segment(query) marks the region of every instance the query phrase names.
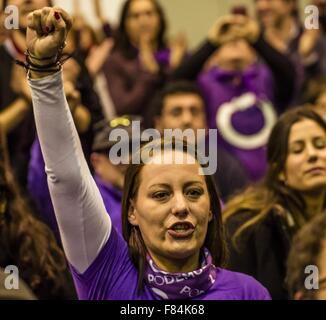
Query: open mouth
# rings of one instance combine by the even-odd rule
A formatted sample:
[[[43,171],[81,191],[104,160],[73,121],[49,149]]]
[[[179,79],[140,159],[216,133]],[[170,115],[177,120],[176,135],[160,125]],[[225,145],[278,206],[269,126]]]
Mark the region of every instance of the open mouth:
[[[168,230],[168,234],[174,238],[176,238],[178,239],[190,237],[193,233],[195,229],[195,228],[192,223],[188,222],[180,222],[173,224]]]

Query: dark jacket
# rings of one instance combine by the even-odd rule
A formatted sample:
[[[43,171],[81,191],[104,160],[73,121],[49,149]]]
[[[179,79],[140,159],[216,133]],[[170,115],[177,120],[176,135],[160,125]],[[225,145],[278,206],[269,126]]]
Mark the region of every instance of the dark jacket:
[[[286,220],[274,209],[260,222],[244,230],[240,235],[235,245],[231,238],[242,224],[246,223],[255,213],[248,211],[240,211],[229,218],[226,222],[227,238],[229,250],[229,255],[228,269],[235,271],[245,273],[252,276],[264,285],[269,291],[273,299],[288,299],[289,297],[285,286],[286,266],[286,262],[293,233]]]

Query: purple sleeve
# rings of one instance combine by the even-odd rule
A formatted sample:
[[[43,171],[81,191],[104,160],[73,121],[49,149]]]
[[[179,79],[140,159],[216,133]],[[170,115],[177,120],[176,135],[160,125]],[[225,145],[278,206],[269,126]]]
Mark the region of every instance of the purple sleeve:
[[[108,240],[96,258],[83,274],[78,273],[72,266],[71,268],[79,299],[86,300],[132,300],[137,299],[137,280],[138,272],[132,263],[128,253],[128,248],[126,243],[113,227],[110,236]]]
[[[60,236],[50,195],[47,180],[47,176],[45,172],[45,165],[40,146],[38,138],[33,143],[31,150],[31,157],[29,165],[28,176],[28,189],[31,196],[35,202],[41,216],[49,226],[54,233],[57,239],[59,240]]]

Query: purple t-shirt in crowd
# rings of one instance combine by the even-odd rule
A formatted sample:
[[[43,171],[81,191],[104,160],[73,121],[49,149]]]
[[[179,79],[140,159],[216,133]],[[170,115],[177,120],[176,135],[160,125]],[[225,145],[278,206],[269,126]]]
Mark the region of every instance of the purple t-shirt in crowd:
[[[270,131],[277,118],[277,112],[273,105],[274,95],[274,82],[271,72],[266,65],[260,63],[256,63],[247,68],[244,72],[236,72],[226,71],[219,68],[215,67],[204,73],[200,76],[198,80],[206,101],[207,116],[209,128],[218,129],[218,145],[224,148],[239,160],[248,173],[250,179],[254,181],[258,180],[265,175],[267,165],[266,160],[266,152],[265,148]]]
[[[112,231],[109,239],[95,260],[81,276],[72,266],[71,268],[79,298],[85,300],[160,300],[160,297],[154,294],[150,288],[145,284],[143,293],[138,293],[137,287],[138,273],[129,256],[127,244],[113,227]],[[228,271],[224,269],[218,268],[216,280],[209,290],[193,299],[194,300],[271,300],[270,296],[267,290],[252,277],[239,273]]]

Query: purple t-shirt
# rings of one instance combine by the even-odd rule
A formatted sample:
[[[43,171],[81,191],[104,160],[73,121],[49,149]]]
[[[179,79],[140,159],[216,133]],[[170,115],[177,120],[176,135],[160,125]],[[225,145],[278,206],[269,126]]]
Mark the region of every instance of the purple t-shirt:
[[[263,177],[266,171],[267,164],[266,159],[266,152],[265,148],[270,131],[276,121],[277,113],[273,105],[274,97],[274,84],[271,72],[265,64],[256,63],[248,67],[243,73],[227,71],[215,67],[206,72],[202,73],[198,80],[206,101],[206,109],[209,128],[218,129],[218,145],[224,148],[238,159],[246,170],[251,180],[256,181]]]
[[[160,297],[156,296],[146,284],[142,293],[138,293],[137,287],[138,273],[129,256],[127,244],[113,227],[110,238],[95,260],[85,272],[81,276],[72,266],[71,268],[78,295],[81,300],[160,300]],[[206,293],[196,297],[194,300],[271,300],[270,296],[267,290],[252,277],[239,273],[228,271],[218,267],[216,281]]]

